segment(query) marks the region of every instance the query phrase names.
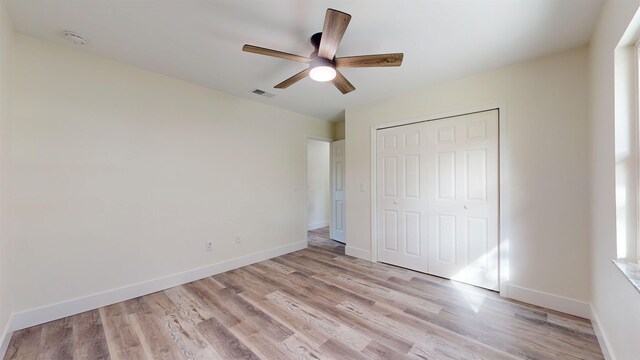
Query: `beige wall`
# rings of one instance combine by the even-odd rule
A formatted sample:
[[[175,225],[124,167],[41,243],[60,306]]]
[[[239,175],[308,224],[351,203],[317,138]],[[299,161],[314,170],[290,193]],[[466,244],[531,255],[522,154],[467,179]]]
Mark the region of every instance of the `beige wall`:
[[[227,95],[72,49],[24,36],[17,36],[12,159],[13,193],[15,278],[14,311],[21,311],[161,277],[284,245],[306,240],[305,197],[305,135],[331,137],[331,125],[327,122],[277,108]],[[205,252],[206,240],[214,240],[214,252]],[[235,244],[235,234],[241,236],[242,244]]]
[[[607,347],[615,359],[637,359],[640,353],[640,343],[638,339],[640,332],[640,295],[610,261],[617,256],[616,241],[616,197],[615,193],[616,179],[616,167],[620,168],[621,158],[616,153],[614,118],[617,117],[616,106],[618,95],[614,90],[614,50],[638,8],[640,1],[609,1],[604,5],[597,29],[591,41],[589,66],[591,83],[590,104],[590,185],[591,213],[590,224],[592,247],[591,256],[592,280],[592,306],[606,338]],[[622,179],[618,178],[618,186]]]
[[[346,144],[347,234],[347,247],[355,248],[353,254],[369,254],[371,245],[370,163],[371,159],[370,126],[383,124],[488,105],[505,104],[507,109],[507,121],[508,157],[505,171],[509,183],[505,185],[507,207],[503,210],[508,218],[508,233],[502,236],[509,239],[509,282],[513,285],[587,302],[590,296],[589,267],[587,160],[587,50],[582,48],[428,88],[382,101],[346,110]],[[366,190],[361,192],[362,183]]]
[[[337,122],[333,123],[333,139],[334,141],[341,140],[345,139],[345,122],[343,121],[339,121],[341,122]]]
[[[7,162],[9,125],[11,113],[12,75],[13,42],[14,36],[10,21],[5,10],[4,2],[0,1],[0,336],[2,336],[11,314],[11,294],[10,285],[11,281],[10,258],[10,242],[8,220],[6,191],[8,178],[6,166]]]

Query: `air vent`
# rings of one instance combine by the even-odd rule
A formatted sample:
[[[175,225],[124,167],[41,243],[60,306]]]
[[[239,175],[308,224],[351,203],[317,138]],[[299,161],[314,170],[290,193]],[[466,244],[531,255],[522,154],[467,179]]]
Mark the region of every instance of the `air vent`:
[[[251,91],[254,94],[265,97],[270,98],[274,97],[275,95],[271,93],[269,93],[263,90],[259,89],[255,89]]]
[[[85,45],[87,42],[85,38],[79,34],[69,31],[64,31],[63,34],[64,38],[76,45]]]

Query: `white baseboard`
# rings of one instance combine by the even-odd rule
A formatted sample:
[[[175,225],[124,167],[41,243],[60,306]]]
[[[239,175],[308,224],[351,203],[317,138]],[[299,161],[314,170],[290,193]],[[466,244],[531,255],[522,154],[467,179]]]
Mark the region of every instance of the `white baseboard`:
[[[509,284],[507,293],[509,298],[558,311],[580,317],[589,319],[591,316],[591,307],[589,303],[582,301],[548,293],[540,291],[525,288]]]
[[[307,230],[314,230],[320,228],[326,227],[330,225],[330,221],[328,220],[325,221],[308,224],[308,226]]]
[[[159,278],[123,287],[72,299],[41,307],[18,312],[13,314],[11,330],[13,331],[44,323],[116,303],[176,286],[248,265],[306,248],[308,242],[302,241],[259,252],[214,264]]]
[[[371,261],[372,257],[371,252],[366,250],[361,249],[352,247],[348,245],[345,248],[345,254],[349,256],[351,256],[369,261]]]
[[[599,344],[604,357],[607,360],[616,360],[612,353],[610,351],[611,347],[607,337],[602,328],[600,324],[599,318],[593,306],[590,306],[591,314],[590,319]]]
[[[11,331],[12,327],[12,316],[10,316],[5,327],[0,335],[0,359],[4,359],[13,333],[13,331]]]

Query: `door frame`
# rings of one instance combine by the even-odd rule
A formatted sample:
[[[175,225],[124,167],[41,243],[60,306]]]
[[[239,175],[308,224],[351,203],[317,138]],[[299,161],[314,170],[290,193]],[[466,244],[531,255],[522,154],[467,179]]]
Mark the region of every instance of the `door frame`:
[[[309,168],[308,159],[308,140],[322,141],[330,144],[334,141],[332,138],[312,135],[305,135],[304,138],[304,194],[305,192],[304,201],[304,211],[303,209],[304,217],[304,242],[308,245],[308,172]],[[329,220],[331,225],[332,214],[332,210],[330,207],[330,216]],[[330,180],[332,175],[332,171],[330,168]],[[331,149],[330,151],[330,163],[331,161]],[[333,196],[331,193],[331,199]]]
[[[509,277],[509,229],[508,229],[510,209],[507,195],[509,170],[509,160],[507,109],[506,102],[474,107],[442,113],[432,114],[410,119],[389,122],[384,124],[370,126],[371,144],[370,152],[371,158],[370,188],[371,204],[371,262],[378,262],[377,185],[377,131],[381,129],[437,120],[493,110],[498,110],[498,190],[499,199],[498,210],[499,214],[498,221],[498,268],[499,292],[501,296],[508,297],[507,288]]]

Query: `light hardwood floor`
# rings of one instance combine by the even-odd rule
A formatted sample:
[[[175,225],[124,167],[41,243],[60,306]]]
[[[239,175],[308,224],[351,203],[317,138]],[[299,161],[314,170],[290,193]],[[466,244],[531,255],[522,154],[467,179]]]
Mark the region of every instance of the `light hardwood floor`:
[[[504,299],[492,292],[384,264],[374,264],[344,255],[344,246],[328,239],[327,228],[310,232],[307,249],[170,289],[16,332],[4,359],[406,359],[603,359],[591,325],[587,320]]]

